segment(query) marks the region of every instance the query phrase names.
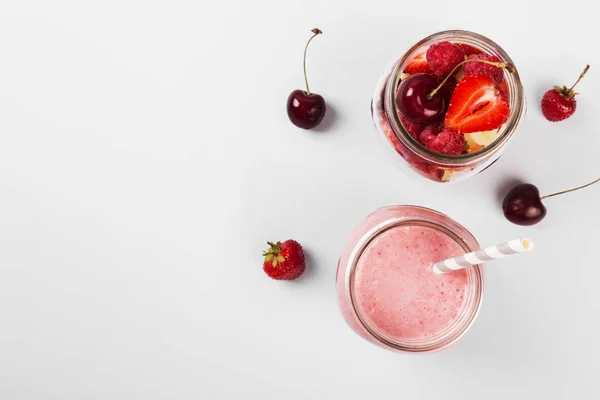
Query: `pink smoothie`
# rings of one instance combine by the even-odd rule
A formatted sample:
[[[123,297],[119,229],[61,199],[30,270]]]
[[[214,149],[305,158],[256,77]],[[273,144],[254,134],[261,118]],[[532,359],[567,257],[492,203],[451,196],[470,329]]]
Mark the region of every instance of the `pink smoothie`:
[[[384,335],[393,340],[421,339],[438,334],[455,321],[460,315],[468,289],[468,276],[465,269],[442,275],[437,275],[430,269],[431,263],[466,253],[459,244],[444,233],[433,228],[416,225],[393,227],[376,237],[359,259],[355,272],[355,298],[357,310],[370,325],[375,327]]]

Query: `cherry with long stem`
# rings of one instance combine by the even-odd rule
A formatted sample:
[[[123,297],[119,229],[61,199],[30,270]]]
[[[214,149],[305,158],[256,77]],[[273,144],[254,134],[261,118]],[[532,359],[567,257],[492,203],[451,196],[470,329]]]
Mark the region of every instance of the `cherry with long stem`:
[[[306,44],[304,51],[303,66],[306,91],[302,90],[295,90],[289,95],[287,103],[287,110],[288,116],[291,122],[298,127],[305,129],[310,129],[314,128],[320,124],[324,117],[326,112],[326,106],[324,98],[318,94],[310,92],[307,76],[306,67],[306,60],[307,50],[310,43],[316,36],[322,34],[321,29],[315,28],[311,30],[313,34]]]
[[[532,225],[541,221],[545,216],[547,212],[546,208],[542,202],[545,199],[585,188],[594,184],[600,182],[599,178],[585,185],[544,196],[540,196],[538,188],[534,185],[525,183],[517,185],[509,191],[504,200],[502,206],[505,217],[510,221],[519,225]]]

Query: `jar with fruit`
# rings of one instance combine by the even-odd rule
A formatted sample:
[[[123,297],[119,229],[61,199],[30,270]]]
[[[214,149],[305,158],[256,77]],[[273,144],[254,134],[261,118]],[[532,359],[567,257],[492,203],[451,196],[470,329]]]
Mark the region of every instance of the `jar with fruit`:
[[[391,65],[378,82],[372,101],[372,114],[375,125],[384,138],[385,146],[391,150],[398,165],[406,167],[431,180],[438,182],[451,182],[461,180],[479,173],[497,160],[513,135],[524,112],[525,105],[523,89],[518,72],[508,54],[498,45],[486,37],[472,32],[455,30],[436,33],[418,42]]]

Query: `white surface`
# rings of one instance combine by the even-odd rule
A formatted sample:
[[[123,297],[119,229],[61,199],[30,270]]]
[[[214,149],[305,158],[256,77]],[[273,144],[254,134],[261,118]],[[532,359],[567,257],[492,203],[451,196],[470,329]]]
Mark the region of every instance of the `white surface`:
[[[438,399],[553,399],[594,397],[600,365],[600,271],[597,252],[600,186],[546,201],[549,216],[535,227],[518,227],[503,220],[498,200],[515,177],[535,184],[545,194],[588,182],[598,176],[600,62],[597,18],[584,1],[507,2],[455,1],[175,1],[109,0],[23,1],[0,4],[0,374],[1,399]],[[384,351],[355,336],[338,313],[334,291],[335,264],[350,229],[371,210],[390,204],[419,204],[445,212],[469,228],[484,245],[524,235],[536,241],[536,251],[489,265],[482,313],[471,331],[453,349],[429,356],[408,356]],[[465,183],[441,186],[402,174],[382,154],[369,115],[370,94],[381,70],[404,49],[429,33],[450,28],[473,29],[499,42],[517,62],[529,98],[528,113],[507,153],[489,170]],[[290,125],[284,110],[288,93],[303,86],[301,51],[315,25],[325,32],[310,45],[308,65],[311,88],[324,96],[334,117],[325,132],[304,132]],[[260,268],[265,240],[298,239],[310,256],[310,270],[296,283],[269,281]],[[556,125],[542,120],[538,105],[541,94],[553,85],[572,83],[587,62],[593,66],[580,86],[579,109],[573,119]]]

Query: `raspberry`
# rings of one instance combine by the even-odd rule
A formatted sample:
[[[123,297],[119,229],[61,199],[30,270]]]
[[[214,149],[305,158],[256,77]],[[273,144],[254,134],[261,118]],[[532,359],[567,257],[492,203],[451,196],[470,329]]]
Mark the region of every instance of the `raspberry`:
[[[478,75],[483,76],[488,76],[495,80],[498,83],[502,82],[503,78],[503,69],[498,67],[483,63],[477,62],[469,62],[464,64],[464,72],[465,76],[474,76]],[[472,59],[476,59],[483,60],[493,62],[502,62],[498,57],[492,55],[482,54],[477,54],[475,55],[471,55],[467,58],[470,60]]]
[[[478,54],[482,52],[478,49],[470,45],[462,43],[456,43],[457,46],[461,48],[464,52],[466,56],[469,56],[473,54]]]
[[[459,47],[449,42],[445,41],[431,45],[427,51],[426,57],[429,65],[434,73],[441,76],[448,73],[461,62],[465,59],[464,51]]]
[[[424,143],[431,140],[441,132],[443,128],[443,124],[437,123],[435,124],[427,125],[424,129],[420,135],[421,142]]]
[[[420,135],[421,141],[426,148],[435,152],[448,155],[461,155],[465,150],[465,142],[463,134],[458,134],[440,125],[436,124],[427,126]]]
[[[420,141],[419,139],[420,135],[423,130],[425,126],[425,125],[412,122],[408,120],[400,113],[398,113],[399,118],[402,124],[407,131],[415,140]]]

